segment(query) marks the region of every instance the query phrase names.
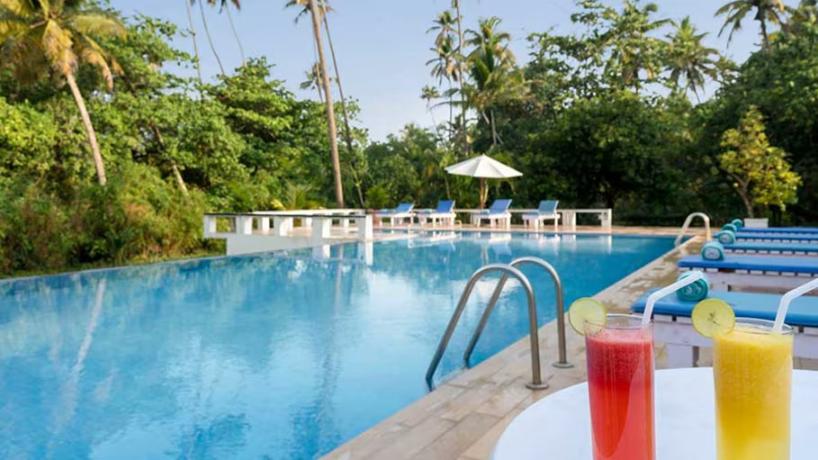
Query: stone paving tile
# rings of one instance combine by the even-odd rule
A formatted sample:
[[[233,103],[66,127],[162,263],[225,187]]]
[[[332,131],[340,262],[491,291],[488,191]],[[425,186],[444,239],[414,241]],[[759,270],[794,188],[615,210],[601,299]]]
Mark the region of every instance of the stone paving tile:
[[[437,439],[434,443],[427,446],[417,454],[410,458],[420,460],[449,460],[457,458],[462,454],[494,426],[500,420],[496,417],[484,414],[472,413],[462,420],[463,421]]]
[[[450,421],[437,417],[429,417],[420,424],[404,433],[402,436],[383,449],[372,454],[370,458],[394,459],[394,460],[411,458],[427,446],[439,439],[455,426],[455,422]]]
[[[452,385],[444,384],[437,388],[422,400],[424,404],[413,404],[392,417],[394,421],[408,426],[414,426],[422,422],[433,414],[438,414],[444,411],[450,403],[467,389],[458,387]]]
[[[524,386],[531,378],[529,339],[523,338],[475,367],[442,384],[433,392],[332,452],[324,458],[349,460],[366,459],[390,459],[407,458],[430,460],[439,459],[488,460],[496,441],[513,418],[530,405],[552,393],[585,380],[585,345],[583,339],[568,328],[566,338],[567,358],[575,367],[567,369],[558,369],[551,365],[558,358],[557,347],[556,321],[540,327],[539,331],[542,378],[550,384],[547,390],[531,391]],[[626,311],[630,304],[647,289],[668,284],[676,279],[675,264],[679,257],[679,251],[672,251],[594,296],[618,311]],[[652,234],[668,233],[667,229],[628,231],[633,233]],[[689,242],[685,245],[691,253],[699,250],[696,242]],[[656,353],[661,356],[663,352],[660,344]]]

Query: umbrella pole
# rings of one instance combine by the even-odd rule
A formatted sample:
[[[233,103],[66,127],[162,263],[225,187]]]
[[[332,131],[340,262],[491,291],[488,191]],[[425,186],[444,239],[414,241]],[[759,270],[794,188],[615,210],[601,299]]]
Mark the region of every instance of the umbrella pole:
[[[484,209],[485,205],[486,195],[486,179],[484,178],[480,178],[479,202],[479,209]]]

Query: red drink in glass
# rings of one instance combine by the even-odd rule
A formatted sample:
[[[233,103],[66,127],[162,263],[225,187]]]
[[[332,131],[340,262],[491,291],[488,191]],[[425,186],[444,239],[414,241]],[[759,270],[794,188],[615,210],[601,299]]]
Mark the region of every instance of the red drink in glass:
[[[653,379],[654,370],[652,328],[641,326],[641,317],[609,314],[606,327],[590,325],[586,328],[587,369],[592,426],[594,460],[653,460],[655,456]]]

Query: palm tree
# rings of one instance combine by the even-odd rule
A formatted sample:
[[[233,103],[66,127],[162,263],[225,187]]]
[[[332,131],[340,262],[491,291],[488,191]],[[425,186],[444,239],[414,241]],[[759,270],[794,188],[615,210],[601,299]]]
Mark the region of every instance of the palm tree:
[[[725,21],[719,32],[719,37],[729,26],[728,45],[732,40],[733,34],[742,28],[742,21],[755,9],[755,15],[753,19],[759,22],[763,48],[766,49],[769,45],[768,23],[779,24],[783,23],[783,17],[786,10],[783,0],[733,0],[719,8],[715,15],[718,16],[726,16]]]
[[[475,48],[468,56],[469,71],[474,84],[465,88],[467,98],[471,106],[475,108],[483,120],[491,129],[492,145],[496,146],[500,141],[497,129],[494,108],[497,104],[509,100],[523,92],[523,82],[521,73],[516,69],[514,56],[509,47],[511,37],[508,33],[497,30],[501,20],[496,17],[480,20],[478,30],[467,30],[467,43]]]
[[[80,113],[93,158],[99,184],[104,186],[107,182],[104,162],[98,145],[95,131],[75,76],[79,63],[84,62],[94,67],[101,73],[109,90],[113,89],[113,75],[121,71],[118,65],[101,46],[96,38],[123,37],[126,33],[125,27],[117,19],[94,7],[83,7],[81,1],[73,0],[1,0],[0,5],[0,64],[11,66],[20,81],[40,81],[49,70],[62,77],[68,85]]]
[[[327,19],[327,14],[331,9],[324,0],[290,0],[286,3],[285,8],[300,6],[301,8],[295,18],[295,23],[304,15],[309,13],[312,23],[312,29],[316,52],[318,53],[318,69],[321,77],[327,111],[327,128],[329,132],[330,151],[333,173],[335,177],[335,200],[339,208],[344,208],[344,191],[341,179],[341,164],[338,152],[338,130],[335,124],[335,108],[332,102],[332,89],[327,71],[327,65],[324,56],[324,46],[321,37],[321,26],[322,22],[327,35],[327,39],[332,40],[329,30],[329,23]],[[335,75],[341,98],[341,108],[344,119],[344,125],[346,129],[346,140],[350,155],[352,154],[352,136],[349,127],[349,119],[347,115],[346,104],[341,86],[334,46],[330,44]]]
[[[339,155],[337,141],[337,131],[332,93],[331,88],[330,80],[326,70],[326,63],[321,35],[321,25],[323,14],[325,10],[318,4],[319,0],[302,0],[307,2],[309,9],[312,22],[313,35],[318,56],[318,61],[322,82],[324,92],[328,126],[328,132],[335,187],[336,204],[340,208],[344,208],[344,198]]]
[[[685,80],[685,89],[693,92],[698,99],[699,91],[703,88],[706,76],[715,79],[719,76],[713,56],[717,58],[719,54],[717,50],[704,46],[702,41],[708,33],[698,33],[690,18],[686,16],[676,27],[673,33],[666,35],[669,41],[668,52],[668,67],[670,71],[670,79],[674,89],[679,89],[681,78]]]
[[[201,58],[196,37],[197,34],[193,20],[190,1],[186,0],[183,0],[186,8],[189,29],[191,36],[192,42],[194,50],[195,60],[195,67],[197,74],[197,78],[200,84],[203,84],[203,79],[201,71]]]
[[[452,0],[451,4],[456,13],[455,20],[457,27],[458,42],[457,51],[455,55],[458,61],[458,74],[462,76],[465,72],[466,60],[464,53],[465,45],[464,30],[463,32],[462,21],[461,0]],[[469,142],[467,130],[467,118],[466,114],[467,110],[464,87],[465,83],[462,77],[459,81],[460,85],[461,103],[461,132],[463,140],[464,151],[468,154],[469,148]]]
[[[355,158],[353,147],[352,131],[350,125],[346,98],[344,92],[340,74],[336,52],[328,20],[328,13],[334,10],[327,4],[327,0],[319,0],[322,13],[322,18],[323,26],[330,52],[335,77],[335,81],[338,87],[340,102],[341,100],[341,112],[344,125],[344,137],[348,155],[350,159]],[[289,0],[284,7],[296,7],[300,5],[301,9],[294,19],[296,23],[304,15],[309,13],[309,7],[308,0]],[[354,178],[361,206],[364,206],[363,192],[360,186],[361,181]],[[353,175],[355,175],[355,168],[352,168]]]
[[[437,88],[433,86],[427,85],[422,88],[421,93],[421,97],[426,103],[426,107],[432,118],[433,124],[436,128],[437,125],[432,108],[432,102],[436,99],[440,98],[440,94]]]
[[[311,69],[305,73],[307,79],[301,83],[300,83],[299,87],[305,90],[314,88],[317,92],[319,100],[323,105],[324,101],[322,89],[322,80],[320,67],[318,63],[314,63]]]
[[[449,127],[453,127],[453,108],[454,104],[453,97],[456,92],[453,87],[453,82],[460,82],[461,74],[461,67],[457,49],[454,40],[454,29],[455,21],[451,14],[448,10],[439,14],[433,25],[427,32],[437,31],[438,33],[435,39],[435,47],[431,49],[435,54],[435,58],[427,61],[427,65],[434,65],[431,72],[432,76],[437,78],[439,84],[445,79],[448,83],[448,89],[446,93],[448,97],[449,113]],[[451,143],[451,130],[449,140]]]
[[[207,22],[202,2],[198,2],[199,9],[201,20],[202,20],[207,40],[212,53],[216,59],[218,65],[220,69],[220,73],[225,76],[225,71],[221,61],[220,57],[217,52],[211,35],[209,29],[208,22]],[[197,3],[196,0],[190,0],[191,4]]]
[[[603,41],[611,45],[611,55],[607,65],[607,70],[618,78],[626,86],[632,86],[637,93],[641,84],[640,73],[644,71],[648,80],[654,80],[659,73],[660,61],[660,52],[664,44],[660,39],[652,37],[651,33],[672,22],[667,19],[652,20],[650,16],[658,11],[658,6],[653,3],[647,3],[642,8],[633,0],[626,0],[621,13],[609,9],[611,17],[612,27],[610,32],[603,36]]]
[[[242,65],[244,65],[246,61],[243,45],[235,26],[230,8],[231,3],[235,6],[237,10],[241,9],[240,0],[207,0],[207,3],[211,6],[215,6],[218,4],[220,8],[219,12],[224,11],[226,13],[231,30],[239,50]]]

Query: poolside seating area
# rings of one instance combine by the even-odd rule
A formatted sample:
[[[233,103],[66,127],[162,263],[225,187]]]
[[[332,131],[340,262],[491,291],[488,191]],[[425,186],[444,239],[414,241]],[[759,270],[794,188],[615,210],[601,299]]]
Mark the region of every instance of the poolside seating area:
[[[818,277],[818,246],[808,243],[818,236],[818,229],[804,227],[752,228],[743,227],[741,221],[734,220],[715,235],[715,239],[704,244],[699,254],[680,258],[676,264],[680,273],[695,270],[704,272],[712,289],[706,297],[721,299],[732,307],[737,317],[774,321],[782,293],[804,285]],[[694,366],[698,360],[700,347],[712,347],[712,342],[694,330],[690,318],[698,299],[685,299],[679,295],[662,298],[654,306],[653,314],[655,339],[666,344],[668,364],[672,367]],[[788,310],[785,322],[795,330],[794,355],[801,358],[818,359],[818,295],[806,296],[795,299]],[[631,311],[640,314],[644,312],[649,295],[656,290],[649,290],[632,304]],[[740,234],[746,241],[737,241]]]
[[[558,225],[560,220],[560,216],[557,212],[559,201],[555,200],[545,200],[540,202],[538,209],[533,213],[524,214],[522,218],[525,226],[533,228],[535,231],[539,229],[540,224],[550,220],[553,221],[555,232],[558,228]]]
[[[676,296],[669,296],[656,302],[653,313],[654,336],[657,341],[665,344],[666,348],[667,363],[669,367],[689,367],[696,365],[700,347],[711,347],[711,341],[694,330],[690,320],[691,313],[697,302],[681,300]],[[786,323],[794,328],[794,356],[803,358],[818,359],[818,297],[798,297],[792,304],[786,317]],[[781,296],[776,294],[718,291],[708,293],[710,297],[717,298],[726,301],[733,309],[737,317],[774,320]],[[632,311],[640,314],[644,311],[647,298],[654,290],[648,291],[632,305]]]
[[[536,209],[524,208],[512,208],[513,199],[497,199],[486,209],[456,209],[454,200],[440,200],[435,209],[415,209],[414,203],[405,202],[392,209],[381,209],[373,213],[375,226],[406,226],[463,228],[464,224],[479,228],[485,226],[489,228],[508,229],[516,222],[524,229],[537,232],[543,230],[546,223],[553,223],[553,232],[559,231],[561,223],[563,231],[577,231],[577,216],[583,214],[595,216],[600,227],[608,230],[612,227],[613,211],[607,208],[591,209],[580,209],[558,208],[559,200],[550,199],[541,201]]]

